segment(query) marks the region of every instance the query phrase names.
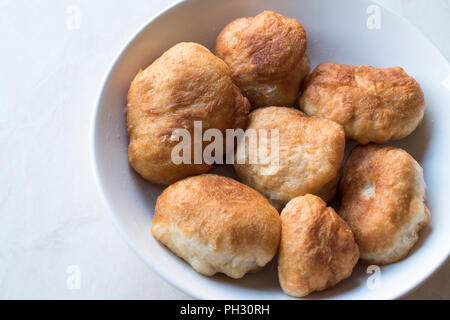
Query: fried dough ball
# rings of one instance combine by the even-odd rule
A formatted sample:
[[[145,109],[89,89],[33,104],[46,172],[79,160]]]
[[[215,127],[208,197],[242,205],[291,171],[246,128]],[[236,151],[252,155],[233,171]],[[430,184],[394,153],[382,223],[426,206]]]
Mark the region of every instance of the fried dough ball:
[[[349,224],[353,231],[361,252],[361,259],[369,263],[378,264],[388,264],[404,258],[417,241],[419,237],[418,232],[429,222],[430,212],[425,204],[425,185],[422,168],[406,151],[392,147],[384,147],[371,144],[364,146],[358,146],[352,152],[344,166],[340,188],[342,195],[342,202],[339,214]]]
[[[246,273],[258,271],[274,258],[279,245],[281,228],[280,218],[276,209],[258,192],[230,178],[209,174],[192,177],[182,180],[168,187],[160,196],[157,201],[152,227],[154,237],[187,262],[198,272],[207,276],[211,276],[218,272],[223,273],[230,277],[235,279],[243,277]]]
[[[246,137],[241,138],[238,142],[234,166],[236,173],[243,182],[259,191],[275,203],[283,205],[293,198],[310,193],[320,195],[327,201],[332,200],[336,191],[338,172],[343,158],[345,146],[345,133],[341,125],[325,119],[314,117],[307,117],[296,109],[284,107],[267,107],[255,110],[249,116]],[[272,152],[272,141],[277,141],[276,137],[272,135],[278,132],[278,144]],[[258,142],[253,143],[251,137],[254,133]],[[251,155],[260,155],[264,155],[253,160]],[[253,145],[255,150],[250,150]]]
[[[296,197],[288,203],[281,213],[282,229],[278,263],[278,272],[280,284],[285,293],[294,297],[303,297],[314,291],[320,291],[332,287],[344,279],[349,277],[359,258],[359,251],[352,232],[346,222],[337,215],[333,208],[327,207],[325,202],[316,196],[308,194],[304,196]]]
[[[423,119],[425,107],[424,95],[419,84],[400,67],[383,69],[367,66],[353,66],[327,62],[321,64],[307,77],[303,93],[300,99],[300,108],[307,114],[330,119],[344,126],[347,137],[363,144],[371,142],[384,143],[390,140],[402,139],[414,131]]]
[[[233,73],[233,79],[243,93],[250,101],[253,107],[278,105],[293,106],[297,98],[300,86],[310,70],[309,58],[305,55],[307,44],[306,33],[303,27],[297,20],[287,18],[280,14],[270,11],[265,11],[255,17],[237,19],[226,26],[219,35],[216,42],[216,54],[231,66]]]
[[[143,71],[140,71],[132,83],[128,93],[127,116],[127,125],[130,142],[128,151],[129,163],[142,177],[152,182],[160,184],[169,184],[175,181],[188,176],[208,172],[213,166],[204,162],[194,165],[194,138],[191,139],[192,150],[190,163],[175,164],[172,160],[172,150],[184,138],[174,138],[175,129],[186,129],[194,137],[194,121],[202,121],[203,132],[210,128],[217,128],[224,134],[226,129],[244,128],[250,107],[249,102],[232,82],[230,69],[223,61],[216,57],[207,49],[199,44],[191,43],[180,43],[170,49]],[[209,142],[203,142],[203,149]]]

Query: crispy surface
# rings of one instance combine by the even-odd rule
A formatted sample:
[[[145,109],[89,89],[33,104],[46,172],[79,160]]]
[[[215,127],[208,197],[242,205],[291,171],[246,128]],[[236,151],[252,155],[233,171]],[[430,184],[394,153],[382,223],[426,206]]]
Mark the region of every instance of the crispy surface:
[[[265,11],[255,17],[241,18],[233,21],[224,28],[218,37],[216,43],[216,54],[231,66],[233,73],[233,79],[243,93],[250,101],[253,107],[280,105],[292,106],[295,102],[302,82],[310,70],[309,58],[305,55],[307,44],[306,33],[302,25],[297,21],[271,11]]]
[[[128,93],[127,116],[127,125],[130,141],[128,152],[130,165],[143,177],[152,182],[160,184],[169,184],[184,177],[209,171],[213,166],[204,163],[200,164],[184,164],[176,165],[171,160],[172,148],[180,142],[172,138],[175,129],[180,128],[187,129],[193,138],[194,120],[202,121],[204,131],[210,128],[217,128],[224,133],[227,128],[244,128],[250,107],[248,100],[242,96],[239,90],[232,82],[230,69],[226,64],[201,45],[193,43],[180,43],[170,49],[154,62],[145,70],[140,72],[133,81]],[[192,148],[191,154],[193,159],[194,152]],[[203,147],[209,143],[205,142]]]
[[[160,196],[157,201],[152,227],[153,236],[190,264],[195,270],[204,275],[211,276],[220,271],[233,278],[241,278],[248,272],[255,272],[265,266],[275,255],[279,245],[281,226],[281,222],[278,213],[263,196],[254,190],[230,178],[208,174],[188,178],[180,181],[168,187]]]
[[[318,197],[310,194],[295,198],[288,203],[281,213],[282,230],[278,262],[278,272],[280,284],[285,293],[294,297],[303,297],[314,291],[320,291],[333,286],[351,275],[353,269],[359,258],[359,251],[352,232],[348,225],[339,217],[331,207],[326,207],[326,203]]]
[[[340,187],[342,195],[342,203],[339,212],[340,216],[348,222],[354,233],[361,252],[361,258],[369,263],[384,264],[395,262],[405,257],[418,239],[418,233],[428,222],[431,214],[425,204],[425,184],[423,176],[423,171],[419,164],[404,150],[392,147],[383,147],[371,144],[366,146],[359,146],[354,149],[345,164]]]
[[[249,148],[249,139],[241,139],[238,143],[236,155],[241,152],[245,155],[244,164],[236,157],[234,167],[237,174],[244,183],[254,188],[276,203],[284,205],[292,198],[310,193],[323,195],[325,201],[329,201],[333,198],[336,188],[338,171],[343,159],[345,144],[345,138],[344,129],[338,124],[328,120],[315,117],[307,117],[296,109],[284,107],[266,107],[254,111],[250,114],[246,132],[255,131],[258,138],[257,148],[251,154],[260,154],[260,148],[267,148],[267,153],[271,160],[267,162],[267,157],[260,159],[256,163],[252,163],[248,152]],[[278,130],[279,138],[279,150],[278,154],[279,162],[278,171],[274,165],[274,172],[270,170],[271,164],[276,164],[277,152],[271,152],[271,139],[270,130]],[[260,129],[267,131],[269,142],[260,142]],[[244,154],[242,149],[247,150]]]
[[[307,78],[304,91],[300,99],[300,107],[306,114],[326,118],[339,123],[344,126],[347,137],[364,144],[371,142],[384,143],[392,139],[400,139],[405,137],[415,130],[422,120],[425,108],[425,102],[423,93],[418,83],[400,67],[383,69],[367,66],[353,66],[327,62],[319,65]]]

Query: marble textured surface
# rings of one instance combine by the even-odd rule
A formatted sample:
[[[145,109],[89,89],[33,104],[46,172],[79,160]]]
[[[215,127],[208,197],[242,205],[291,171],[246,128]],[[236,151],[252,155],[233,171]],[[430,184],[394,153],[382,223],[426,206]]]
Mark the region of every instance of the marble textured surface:
[[[89,154],[89,126],[94,101],[100,83],[111,61],[132,33],[154,14],[174,2],[159,0],[98,0],[94,1],[82,0],[0,0],[0,36],[2,40],[0,83],[0,141],[1,145],[0,194],[0,299],[52,299],[190,299],[187,295],[172,287],[150,270],[128,247],[111,222],[99,197],[93,178]],[[415,23],[440,49],[446,57],[450,59],[450,44],[448,40],[450,25],[450,0],[378,0],[383,4]],[[425,299],[441,298],[450,299],[450,263],[447,263],[429,280],[406,297]]]

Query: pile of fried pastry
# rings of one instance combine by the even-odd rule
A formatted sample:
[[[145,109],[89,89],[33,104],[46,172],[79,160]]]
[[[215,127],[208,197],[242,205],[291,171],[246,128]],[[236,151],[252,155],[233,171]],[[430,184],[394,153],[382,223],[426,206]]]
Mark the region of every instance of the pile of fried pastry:
[[[380,144],[406,137],[421,123],[425,108],[424,95],[417,81],[399,67],[382,69],[370,66],[353,66],[330,62],[321,63],[310,73],[306,33],[300,22],[271,11],[265,11],[256,16],[234,20],[221,31],[216,42],[216,56],[202,45],[194,43],[180,43],[171,48],[135,77],[129,90],[127,102],[127,127],[130,140],[128,154],[130,166],[145,179],[156,184],[169,185],[158,198],[151,229],[154,237],[206,277],[220,272],[236,279],[260,270],[278,254],[278,277],[283,292],[294,297],[301,297],[333,286],[350,276],[358,260],[370,264],[390,264],[405,258],[418,239],[418,233],[429,221],[430,213],[425,204],[425,186],[422,168],[405,150]],[[214,167],[214,163],[175,164],[171,159],[172,150],[178,142],[173,139],[174,129],[181,128],[194,132],[194,121],[202,121],[203,130],[214,128],[224,133],[228,129],[278,130],[279,134],[278,169],[275,174],[266,175],[267,163],[234,163],[234,169],[241,182],[227,177],[206,173]],[[346,139],[359,142],[343,164]],[[340,208],[337,212],[326,204],[334,199],[339,188]],[[244,139],[225,152],[233,154],[246,147]]]

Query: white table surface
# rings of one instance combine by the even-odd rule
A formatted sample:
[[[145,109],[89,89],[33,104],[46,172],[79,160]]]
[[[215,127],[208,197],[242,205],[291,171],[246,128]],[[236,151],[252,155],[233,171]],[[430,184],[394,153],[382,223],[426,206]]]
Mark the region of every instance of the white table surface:
[[[0,36],[1,41],[0,62],[0,162],[0,299],[189,299],[189,297],[168,284],[146,266],[125,243],[113,225],[99,196],[93,179],[89,151],[89,128],[94,100],[101,81],[111,61],[130,36],[153,15],[174,2],[158,0],[44,0],[0,0]],[[403,15],[419,27],[440,49],[446,57],[450,59],[450,43],[447,38],[450,28],[450,0],[379,0],[382,4]],[[450,263],[448,263],[423,285],[406,297],[410,298],[450,298]],[[73,274],[67,273],[71,265],[79,269],[80,288],[73,287]]]

